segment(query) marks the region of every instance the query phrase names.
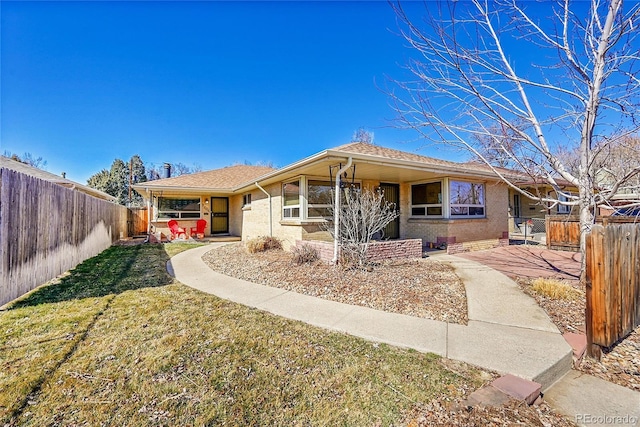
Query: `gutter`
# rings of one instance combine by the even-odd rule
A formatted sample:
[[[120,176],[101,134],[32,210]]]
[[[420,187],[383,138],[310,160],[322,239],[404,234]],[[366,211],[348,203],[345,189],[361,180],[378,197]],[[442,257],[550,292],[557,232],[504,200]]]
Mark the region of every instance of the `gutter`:
[[[352,157],[348,157],[347,164],[338,171],[336,175],[335,193],[334,212],[334,253],[332,261],[333,264],[337,264],[338,259],[339,241],[339,232],[340,210],[340,188],[341,176],[345,171],[351,167],[352,163]]]
[[[272,212],[272,197],[256,180],[255,184],[257,187],[259,189],[265,194],[267,195],[269,203],[269,236],[273,238],[273,232],[272,227],[273,229]]]

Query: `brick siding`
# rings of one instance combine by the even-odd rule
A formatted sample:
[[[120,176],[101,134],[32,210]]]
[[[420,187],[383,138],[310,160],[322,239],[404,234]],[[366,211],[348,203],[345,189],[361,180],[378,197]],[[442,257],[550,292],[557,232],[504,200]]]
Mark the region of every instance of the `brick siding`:
[[[495,239],[481,240],[469,242],[454,243],[447,246],[447,253],[452,254],[476,251],[495,248],[502,246],[509,246],[509,239],[499,238],[501,239]]]
[[[380,242],[373,242],[369,245],[368,256],[368,260],[377,260],[401,258],[422,258],[422,239],[408,239],[406,240],[396,240]],[[321,260],[325,262],[330,262],[333,258],[333,243],[320,241],[307,241],[297,240],[295,246],[307,245],[317,250]]]

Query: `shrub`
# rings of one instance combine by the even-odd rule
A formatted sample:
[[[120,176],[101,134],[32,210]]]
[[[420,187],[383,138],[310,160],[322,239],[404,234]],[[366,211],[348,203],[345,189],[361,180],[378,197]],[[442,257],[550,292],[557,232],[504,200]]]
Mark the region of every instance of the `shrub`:
[[[312,263],[320,259],[318,251],[314,248],[309,245],[301,244],[303,245],[291,247],[293,248],[291,250],[293,262],[297,265],[301,265],[305,263]]]
[[[564,300],[576,300],[583,296],[581,292],[573,287],[568,283],[559,280],[546,278],[537,278],[532,283],[532,290],[536,293],[555,300],[561,299]]]
[[[249,253],[253,253],[262,252],[269,250],[276,249],[282,249],[282,244],[280,240],[274,237],[264,236],[260,236],[250,240],[246,244],[246,248]]]

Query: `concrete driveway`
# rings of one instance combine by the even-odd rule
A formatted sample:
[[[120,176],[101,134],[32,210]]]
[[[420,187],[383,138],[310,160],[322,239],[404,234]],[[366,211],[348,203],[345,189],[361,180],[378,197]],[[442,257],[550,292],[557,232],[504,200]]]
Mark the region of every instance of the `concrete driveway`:
[[[542,277],[549,277],[568,280],[578,280],[580,272],[581,254],[573,252],[550,250],[543,246],[525,245],[512,245],[488,250],[458,254],[456,256],[475,261],[495,269],[512,278],[517,277],[535,278]]]

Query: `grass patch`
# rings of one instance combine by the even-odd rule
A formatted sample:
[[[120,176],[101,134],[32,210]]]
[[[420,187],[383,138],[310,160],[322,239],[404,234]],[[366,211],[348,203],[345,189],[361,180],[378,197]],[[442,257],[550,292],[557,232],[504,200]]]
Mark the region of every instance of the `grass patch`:
[[[573,301],[581,298],[582,294],[579,290],[574,288],[571,284],[559,280],[547,278],[537,278],[531,282],[532,290],[538,294],[554,300],[566,300]]]
[[[164,270],[169,254],[181,248],[173,244],[113,247],[80,265],[58,284],[42,288],[0,313],[0,364],[0,424],[19,425],[201,425],[225,424],[242,425],[365,425],[398,423],[433,399],[456,400],[466,390],[478,388],[483,380],[480,372],[470,368],[456,373],[446,368],[438,356],[375,344],[342,334],[330,332],[239,305],[190,289],[172,280]]]

